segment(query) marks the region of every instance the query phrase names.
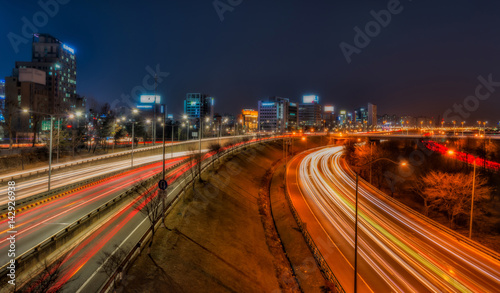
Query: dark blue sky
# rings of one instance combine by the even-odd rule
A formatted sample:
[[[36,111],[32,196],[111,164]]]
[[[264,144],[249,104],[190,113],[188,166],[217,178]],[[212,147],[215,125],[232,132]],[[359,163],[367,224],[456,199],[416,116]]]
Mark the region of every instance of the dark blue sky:
[[[224,21],[220,20],[211,0],[123,1],[93,1],[73,0],[59,7],[59,12],[38,31],[52,34],[76,49],[78,65],[78,93],[101,100],[112,102],[141,84],[148,66],[155,67],[159,64],[161,71],[171,73],[158,87],[160,93],[167,98],[167,104],[177,114],[182,112],[182,102],[187,92],[203,92],[216,96],[216,112],[236,112],[245,107],[256,107],[258,99],[273,95],[285,97],[298,101],[301,95],[311,93],[319,94],[322,104],[331,103],[338,107],[349,109],[371,102],[379,105],[379,114],[388,113],[439,116],[455,104],[463,104],[465,98],[475,94],[479,74],[500,81],[500,43],[499,39],[500,5],[499,1],[429,0],[401,0],[401,9],[360,54],[353,54],[349,65],[338,46],[342,41],[354,45],[354,26],[364,28],[366,23],[373,20],[370,11],[385,9],[390,1],[274,0],[244,0],[230,12],[224,13]],[[41,9],[36,1],[4,1],[0,14],[2,42],[0,76],[9,76],[16,60],[30,60],[31,44],[20,44],[18,54],[11,45],[7,34],[12,33],[22,36],[22,16],[30,20]],[[479,119],[500,120],[500,88],[489,99],[480,101],[468,120]]]

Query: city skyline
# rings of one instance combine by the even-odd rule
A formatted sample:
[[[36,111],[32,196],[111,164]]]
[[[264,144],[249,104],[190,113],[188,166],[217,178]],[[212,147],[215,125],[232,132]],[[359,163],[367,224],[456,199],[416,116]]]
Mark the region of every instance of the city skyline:
[[[216,112],[239,112],[241,108],[254,107],[258,100],[277,95],[297,102],[302,95],[314,93],[321,96],[325,104],[333,104],[338,109],[352,109],[371,102],[378,105],[380,113],[420,116],[424,115],[437,118],[475,93],[479,76],[495,81],[498,72],[491,66],[498,58],[494,52],[497,44],[488,43],[486,48],[477,45],[489,41],[487,31],[477,32],[471,38],[470,33],[479,27],[494,27],[496,20],[492,15],[499,4],[475,4],[469,1],[461,1],[460,5],[454,5],[452,14],[445,2],[428,9],[427,2],[410,3],[401,0],[398,11],[361,52],[350,55],[350,64],[339,46],[344,43],[355,46],[356,28],[363,27],[375,18],[374,14],[387,9],[389,1],[363,2],[361,6],[345,3],[333,4],[320,0],[314,6],[297,1],[276,3],[244,2],[223,13],[215,8],[211,2],[195,1],[190,4],[152,2],[147,6],[126,2],[119,7],[99,2],[99,11],[90,10],[75,1],[60,5],[44,26],[35,27],[42,19],[34,22],[32,17],[44,9],[39,4],[31,3],[22,8],[12,3],[5,4],[9,14],[2,15],[6,25],[1,28],[8,44],[0,49],[3,60],[0,72],[4,77],[10,75],[16,61],[29,61],[31,46],[23,35],[23,25],[30,22],[38,32],[52,34],[74,48],[78,57],[79,94],[104,102],[112,103],[131,93],[135,86],[142,85],[144,76],[153,71],[161,72],[163,80],[158,85],[158,92],[167,98],[167,104],[178,114],[182,113],[184,95],[189,92],[209,93],[216,98]],[[495,110],[500,104],[499,99],[480,100],[477,109],[460,116],[460,120],[498,120]],[[165,37],[156,39],[147,22],[148,14],[155,16],[151,25],[165,33]],[[268,24],[279,10],[281,22],[273,22],[273,30],[265,33],[260,29]],[[84,16],[92,14],[93,22],[78,22],[72,16],[77,11]],[[290,27],[287,22],[298,17],[303,21],[300,27]],[[467,40],[467,36],[475,45],[449,46]],[[253,41],[270,44],[264,48],[249,46]],[[415,25],[415,20],[425,15],[428,22]],[[351,14],[349,19],[337,12],[339,7]],[[436,24],[442,24],[442,30],[431,31]],[[129,11],[130,6],[143,7],[137,11]],[[152,40],[155,46],[147,47],[148,40]],[[296,58],[297,54],[302,54],[305,58]],[[326,11],[333,11],[327,18]],[[97,27],[107,26],[105,31]],[[30,31],[28,24],[24,32]]]

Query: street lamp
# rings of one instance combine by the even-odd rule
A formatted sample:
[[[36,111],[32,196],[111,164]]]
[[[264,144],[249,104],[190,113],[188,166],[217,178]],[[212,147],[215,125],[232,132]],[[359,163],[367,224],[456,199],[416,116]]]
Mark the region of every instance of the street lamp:
[[[185,119],[187,123],[187,139],[185,140],[189,140],[189,134],[190,122],[187,115],[183,115],[183,119]]]
[[[50,116],[50,128],[49,147],[49,161],[48,180],[48,191],[50,191],[51,187],[51,176],[52,158],[52,151],[53,143],[52,145],[53,129],[53,124],[54,116],[58,116],[55,114],[50,114],[41,112],[33,111],[27,109],[23,109],[22,112],[25,113],[31,113],[45,115]]]
[[[356,171],[356,176],[355,199],[355,250],[354,273],[354,292],[356,293],[357,291],[357,266],[358,234],[358,199],[359,177],[359,171]],[[371,164],[381,160],[385,160],[399,166],[407,166],[407,162],[401,162],[399,163],[387,158],[377,158],[379,159],[371,160],[371,161],[359,166],[356,166],[356,168],[360,169],[365,166],[369,164]]]
[[[131,167],[133,167],[133,157],[134,151],[135,137],[134,128],[135,124],[135,120],[132,119],[132,141],[131,158]],[[136,114],[138,113],[138,109],[133,109],[132,112],[132,114]],[[125,116],[123,119],[125,120]]]

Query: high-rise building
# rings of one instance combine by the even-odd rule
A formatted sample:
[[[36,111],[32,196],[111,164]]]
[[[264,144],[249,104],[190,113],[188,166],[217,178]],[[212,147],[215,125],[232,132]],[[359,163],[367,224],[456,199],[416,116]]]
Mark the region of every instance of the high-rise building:
[[[286,129],[289,131],[297,130],[299,127],[299,108],[297,103],[290,102],[289,104],[288,113],[287,125]]]
[[[336,123],[335,122],[336,119],[335,114],[335,110],[334,106],[330,105],[325,105],[323,110],[324,110],[323,114],[323,118],[325,122],[325,125],[329,128],[334,127]]]
[[[210,121],[212,121],[214,114],[214,98],[206,94],[196,93],[188,93],[184,102],[184,112],[187,117],[192,120],[202,118],[209,117]]]
[[[16,62],[16,67],[14,71],[14,76],[19,71],[26,68],[34,68],[45,72],[46,83],[49,99],[47,107],[43,112],[52,113],[62,113],[72,111],[76,108],[77,96],[76,90],[77,80],[77,67],[75,50],[56,38],[48,34],[34,34],[32,44],[32,58],[31,62]]]
[[[257,111],[253,109],[243,109],[242,112],[242,117],[245,131],[248,132],[253,132],[257,131],[258,127],[258,111]]]
[[[362,107],[357,109],[356,109],[354,113],[355,115],[355,122],[358,124],[363,124],[367,123],[368,119],[368,111],[366,108]]]
[[[316,126],[317,127],[323,125],[322,120],[322,108],[319,102],[319,97],[315,95],[307,95],[303,97],[302,103],[299,106],[298,115],[299,113],[299,125],[302,127],[312,127]]]
[[[282,132],[286,130],[288,114],[289,100],[290,99],[278,97],[272,97],[265,100],[260,100],[258,103],[258,112],[259,130],[270,132]]]
[[[47,106],[50,100],[48,89],[45,84],[46,80],[44,71],[31,68],[24,68],[19,70],[19,75],[6,78],[5,87],[5,102],[7,111],[9,111],[12,118],[11,124],[11,128],[17,132],[17,137],[21,137],[25,139],[31,139],[37,132],[40,127],[40,123],[42,120],[42,115],[35,113],[31,113],[21,114],[18,109],[27,109],[38,112],[46,113]]]
[[[368,106],[368,126],[377,126],[377,106],[373,104],[369,103]]]

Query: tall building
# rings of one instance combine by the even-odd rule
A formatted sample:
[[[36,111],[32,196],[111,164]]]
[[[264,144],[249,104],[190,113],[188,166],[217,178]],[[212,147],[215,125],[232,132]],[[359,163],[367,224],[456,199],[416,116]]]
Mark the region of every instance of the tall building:
[[[270,132],[282,132],[286,130],[288,114],[289,100],[290,99],[278,97],[272,97],[265,100],[260,100],[258,103],[258,112],[259,130]]]
[[[286,129],[289,131],[297,130],[299,127],[299,108],[297,103],[293,103],[291,102],[289,103],[288,114],[287,125]]]
[[[243,109],[242,112],[242,117],[245,131],[248,132],[253,132],[257,131],[258,127],[258,111],[257,111],[253,109]]]
[[[377,126],[377,106],[373,104],[369,103],[368,106],[368,126]]]
[[[334,127],[336,123],[335,122],[336,119],[335,114],[334,106],[330,105],[325,105],[324,107],[323,118],[328,129],[329,128]]]
[[[356,109],[354,113],[355,115],[355,122],[358,124],[362,124],[364,125],[368,120],[368,111],[366,108],[362,107],[357,109]]]
[[[315,95],[307,95],[303,97],[302,103],[299,106],[298,115],[299,113],[299,125],[302,127],[318,127],[323,125],[322,120],[322,107],[319,103],[319,97]]]
[[[43,112],[52,113],[62,113],[75,110],[77,99],[76,87],[77,83],[77,67],[75,50],[56,38],[48,34],[34,34],[32,44],[32,58],[31,62],[16,62],[16,67],[14,71],[15,76],[17,71],[28,68],[34,68],[45,72],[46,83],[49,99],[47,107]]]
[[[49,102],[49,91],[45,84],[46,80],[44,71],[31,68],[23,68],[19,70],[18,75],[14,75],[6,78],[5,87],[5,100],[6,108],[12,118],[11,125],[12,129],[16,131],[18,138],[31,139],[37,132],[40,127],[43,116],[36,113],[20,113],[18,109],[29,109],[33,111],[45,113]]]
[[[187,117],[192,120],[202,118],[209,117],[210,121],[212,121],[214,114],[214,98],[206,94],[196,93],[188,93],[184,102],[184,112]]]

